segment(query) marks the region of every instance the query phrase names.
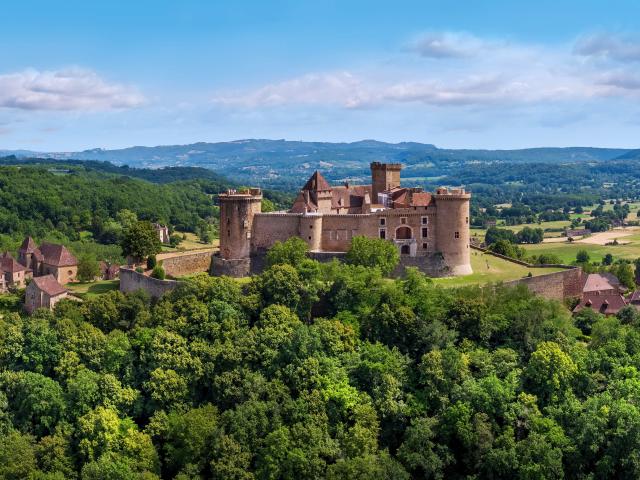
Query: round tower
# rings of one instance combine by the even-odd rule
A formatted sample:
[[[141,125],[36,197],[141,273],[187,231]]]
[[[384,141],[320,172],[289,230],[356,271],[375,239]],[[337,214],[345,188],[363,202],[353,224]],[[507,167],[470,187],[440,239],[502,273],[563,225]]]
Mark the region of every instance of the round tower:
[[[220,210],[220,254],[223,259],[228,260],[249,259],[251,250],[251,234],[254,215],[261,212],[262,195],[260,189],[249,189],[251,190],[238,192],[230,190],[225,194],[219,194]]]
[[[322,215],[313,213],[304,213],[300,219],[299,228],[299,236],[307,242],[310,251],[320,251],[322,246]]]
[[[463,189],[453,189],[439,188],[434,195],[436,208],[436,250],[442,254],[451,275],[467,275],[472,273],[470,258],[469,208],[471,195]]]

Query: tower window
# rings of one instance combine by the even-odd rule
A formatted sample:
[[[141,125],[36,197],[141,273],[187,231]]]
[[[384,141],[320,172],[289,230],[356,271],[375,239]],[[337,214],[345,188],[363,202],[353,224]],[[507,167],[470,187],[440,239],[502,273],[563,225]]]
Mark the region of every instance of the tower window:
[[[405,217],[401,217],[401,224],[406,224],[407,218]]]
[[[427,248],[428,250],[428,243],[422,243],[422,248],[426,250]]]
[[[313,227],[313,225],[309,225],[309,228],[312,229]]]
[[[230,237],[230,230],[227,231],[227,236]]]
[[[380,239],[386,239],[386,228],[385,230],[384,228],[379,230],[379,235]]]
[[[422,237],[424,238],[428,237],[428,228],[424,227],[422,229]]]
[[[469,217],[467,217],[469,216],[465,217],[465,223],[468,224],[469,222]]]
[[[459,239],[460,237],[459,232],[457,231],[455,232],[454,233],[454,237],[455,239]]]
[[[428,223],[428,217],[424,216],[422,217],[421,218],[421,224],[423,225],[427,225]]]
[[[380,218],[379,223],[382,227],[383,226],[386,224],[386,219],[384,218]]]

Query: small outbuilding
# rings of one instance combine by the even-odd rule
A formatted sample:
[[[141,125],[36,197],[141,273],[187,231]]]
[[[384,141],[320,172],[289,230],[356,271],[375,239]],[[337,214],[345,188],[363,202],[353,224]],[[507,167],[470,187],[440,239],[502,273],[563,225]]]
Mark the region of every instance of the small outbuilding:
[[[50,274],[38,277],[34,277],[27,287],[25,294],[25,309],[27,313],[31,314],[40,308],[53,309],[56,303],[68,296],[68,292],[56,279],[53,275]]]

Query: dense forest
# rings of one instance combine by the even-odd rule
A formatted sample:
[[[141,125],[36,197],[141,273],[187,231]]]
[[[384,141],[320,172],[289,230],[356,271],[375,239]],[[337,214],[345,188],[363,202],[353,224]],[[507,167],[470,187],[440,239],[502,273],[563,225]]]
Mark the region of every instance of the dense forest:
[[[385,271],[389,258],[351,254],[348,263],[319,264],[293,248],[281,248],[269,255],[270,268],[243,285],[231,279],[198,276],[159,300],[113,292],[81,304],[63,300],[52,313],[42,311],[27,320],[7,311],[0,320],[0,478],[13,479],[308,479],[511,478],[544,479],[638,478],[640,474],[640,319],[634,309],[626,308],[616,317],[605,318],[588,311],[573,319],[565,305],[533,296],[524,288],[510,289],[497,286],[442,289],[414,270],[396,281],[383,278],[377,260]]]
[[[13,251],[25,235],[30,235],[38,239],[49,239],[70,245],[90,242],[111,245],[119,243],[119,234],[132,217],[167,224],[173,229],[185,232],[199,232],[205,227],[214,231],[218,221],[218,208],[215,204],[215,195],[228,188],[240,186],[211,171],[202,168],[178,167],[152,170],[118,167],[106,162],[60,161],[7,157],[0,160],[0,246]],[[287,207],[291,199],[288,194],[267,191],[265,205],[271,209]]]

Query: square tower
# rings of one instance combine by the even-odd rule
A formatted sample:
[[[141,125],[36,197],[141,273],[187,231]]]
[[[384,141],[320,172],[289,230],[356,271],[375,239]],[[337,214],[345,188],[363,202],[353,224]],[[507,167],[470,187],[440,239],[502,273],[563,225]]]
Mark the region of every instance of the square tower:
[[[370,164],[372,179],[372,203],[378,203],[378,194],[383,192],[400,186],[401,182],[400,180],[402,165],[398,163],[394,163],[390,164],[377,162],[373,162]]]

